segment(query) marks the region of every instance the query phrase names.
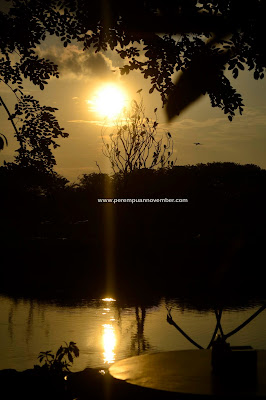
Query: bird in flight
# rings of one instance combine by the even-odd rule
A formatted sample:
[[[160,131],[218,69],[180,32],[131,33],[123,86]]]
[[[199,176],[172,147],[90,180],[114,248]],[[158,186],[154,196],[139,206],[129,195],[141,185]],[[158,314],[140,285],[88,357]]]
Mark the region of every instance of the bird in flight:
[[[196,142],[192,144],[195,144],[196,146],[201,145],[203,144],[199,142],[198,142]]]

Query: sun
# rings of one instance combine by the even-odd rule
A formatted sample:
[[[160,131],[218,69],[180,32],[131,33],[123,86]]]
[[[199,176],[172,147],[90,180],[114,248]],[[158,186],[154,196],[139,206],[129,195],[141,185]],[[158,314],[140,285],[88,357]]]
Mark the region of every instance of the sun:
[[[103,117],[106,117],[112,119],[116,118],[122,111],[126,106],[127,101],[127,97],[124,91],[118,86],[114,84],[106,84],[98,89],[92,102],[93,104],[93,110]]]

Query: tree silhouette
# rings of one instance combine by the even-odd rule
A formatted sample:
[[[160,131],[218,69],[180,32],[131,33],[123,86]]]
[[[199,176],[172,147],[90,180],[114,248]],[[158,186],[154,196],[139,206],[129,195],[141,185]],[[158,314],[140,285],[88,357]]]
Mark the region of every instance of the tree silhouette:
[[[130,109],[124,111],[124,116],[117,120],[116,132],[109,135],[109,142],[106,141],[102,132],[103,148],[103,154],[109,159],[114,173],[118,172],[124,174],[143,168],[154,169],[158,167],[164,168],[173,166],[174,162],[170,161],[173,151],[173,141],[170,133],[168,132],[163,135],[158,134],[157,129],[158,125],[157,118],[157,109],[154,109],[155,119],[151,120],[145,116],[145,111],[142,99],[138,104],[134,99]]]
[[[10,120],[21,116],[21,109],[31,108],[30,113],[46,121],[45,127],[39,130],[36,139],[40,148],[44,148],[44,158],[51,163],[56,161],[48,153],[57,136],[67,136],[53,118],[54,108],[42,109],[40,105],[27,98],[23,92],[23,79],[28,79],[42,90],[52,76],[58,77],[58,70],[55,64],[38,56],[35,48],[50,35],[55,35],[60,38],[64,47],[73,42],[80,42],[84,50],[93,49],[97,52],[109,49],[116,51],[125,62],[120,69],[122,75],[138,69],[145,79],[149,78],[151,83],[150,94],[155,90],[160,93],[163,105],[167,105],[166,111],[169,120],[181,112],[202,95],[208,94],[212,106],[221,108],[231,121],[236,111],[243,112],[243,103],[241,94],[237,93],[225,72],[229,71],[234,79],[238,78],[239,71],[246,68],[253,72],[254,80],[263,79],[266,65],[266,56],[264,19],[266,8],[266,2],[259,0],[244,3],[239,0],[216,0],[212,2],[205,0],[155,0],[151,1],[137,0],[131,8],[123,0],[109,0],[90,4],[85,0],[11,0],[9,12],[0,14],[0,79],[11,88],[18,101],[18,107]],[[32,124],[33,119],[26,117],[20,136],[16,134],[20,144],[19,160],[24,157],[31,158],[30,163],[35,162],[36,153],[26,147],[33,144],[33,135],[35,128]],[[180,73],[175,82],[173,80],[176,72]],[[48,133],[43,132],[49,125]]]
[[[4,83],[11,91],[17,100],[12,114],[1,96],[0,99],[0,106],[3,106],[14,129],[15,137],[20,145],[15,161],[20,165],[29,167],[33,166],[38,169],[44,171],[51,171],[56,162],[51,149],[60,146],[55,142],[59,136],[64,137],[68,136],[60,126],[54,115],[57,108],[40,105],[39,101],[24,93],[23,80],[28,78],[32,83],[39,86],[42,91],[45,85],[51,76],[59,77],[56,65],[49,61],[38,57],[35,52],[37,44],[45,38],[40,23],[34,15],[31,7],[25,2],[14,1],[10,9],[8,15],[0,11],[0,29],[1,33],[0,46],[0,82]],[[1,151],[7,142],[5,135],[1,134],[0,147]]]

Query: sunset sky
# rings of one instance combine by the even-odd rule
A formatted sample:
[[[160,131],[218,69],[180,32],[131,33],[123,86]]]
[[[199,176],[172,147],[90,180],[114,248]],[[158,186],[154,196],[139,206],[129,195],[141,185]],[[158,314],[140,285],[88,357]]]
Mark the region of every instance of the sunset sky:
[[[111,173],[109,161],[102,153],[101,131],[106,123],[103,116],[92,110],[92,102],[102,86],[109,84],[117,85],[129,98],[138,100],[139,96],[136,92],[141,89],[147,116],[152,118],[154,108],[158,107],[159,129],[163,132],[171,131],[174,142],[174,158],[177,158],[176,165],[196,164],[217,161],[229,161],[243,164],[252,163],[266,169],[265,151],[266,145],[266,110],[265,93],[266,85],[265,80],[255,81],[252,72],[241,71],[238,79],[232,81],[236,88],[243,96],[245,106],[243,116],[237,115],[231,123],[220,109],[212,109],[208,96],[203,97],[190,107],[170,124],[166,123],[165,113],[158,93],[149,94],[150,82],[144,79],[140,72],[132,72],[126,76],[120,76],[119,68],[124,64],[116,52],[109,51],[95,54],[93,50],[84,52],[75,44],[69,45],[66,49],[58,39],[50,38],[38,48],[40,56],[50,59],[59,65],[60,79],[52,78],[43,91],[26,81],[24,85],[26,91],[40,100],[41,104],[58,108],[56,115],[60,123],[70,135],[68,139],[63,139],[59,141],[61,147],[54,151],[57,162],[56,171],[71,181],[75,181],[79,175],[99,171],[96,165],[96,160],[100,167],[102,172]],[[6,135],[9,141],[9,146],[0,153],[0,162],[13,160],[14,151],[18,146],[14,139],[12,127],[2,107],[0,111],[2,125],[1,132]],[[15,100],[9,88],[1,83],[1,94],[11,111]],[[202,146],[195,146],[193,142],[201,142]]]

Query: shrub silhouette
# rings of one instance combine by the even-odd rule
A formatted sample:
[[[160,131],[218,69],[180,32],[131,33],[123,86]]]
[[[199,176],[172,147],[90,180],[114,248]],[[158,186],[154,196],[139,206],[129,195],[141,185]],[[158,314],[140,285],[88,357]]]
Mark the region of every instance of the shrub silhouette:
[[[68,345],[65,341],[66,346],[61,345],[55,355],[50,351],[40,352],[38,358],[40,363],[44,363],[41,367],[36,365],[35,368],[40,368],[51,373],[58,374],[62,374],[70,371],[69,367],[73,364],[74,358],[79,357],[79,350],[75,342],[70,341]]]
[[[158,124],[157,119],[157,108],[154,109],[155,119],[154,121],[145,116],[145,110],[142,99],[139,103],[134,100],[129,111],[124,110],[124,115],[117,121],[116,128],[116,132],[109,135],[109,142],[106,141],[102,132],[103,149],[103,153],[110,161],[114,173],[118,173],[126,174],[138,169],[142,169],[146,168],[150,169],[172,167],[174,162],[170,160],[173,152],[173,141],[170,133],[168,132],[161,136],[157,131]]]

